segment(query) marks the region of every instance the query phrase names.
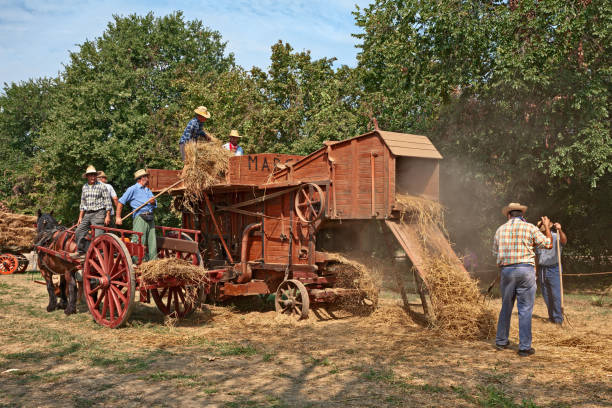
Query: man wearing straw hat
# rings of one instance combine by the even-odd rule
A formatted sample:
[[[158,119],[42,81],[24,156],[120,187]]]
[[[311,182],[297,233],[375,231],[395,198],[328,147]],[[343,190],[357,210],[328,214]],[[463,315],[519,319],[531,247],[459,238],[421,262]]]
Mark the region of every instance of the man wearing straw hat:
[[[561,299],[561,283],[559,265],[560,254],[562,249],[567,243],[567,236],[562,230],[561,224],[557,222],[553,224],[556,232],[552,232],[552,237],[553,245],[552,249],[536,249],[538,278],[539,281],[543,299],[547,307],[550,322],[561,325],[563,322],[563,317]],[[543,233],[545,228],[541,220],[537,225]]]
[[[205,106],[199,106],[194,111],[196,116],[189,121],[179,141],[179,147],[183,161],[185,160],[185,144],[188,143],[197,142],[201,138],[205,141],[210,141],[210,138],[203,129],[204,122],[212,116]]]
[[[498,321],[496,340],[496,347],[501,350],[509,347],[509,333],[511,316],[515,300],[517,304],[519,324],[519,338],[518,355],[523,356],[533,355],[536,351],[531,347],[532,339],[531,322],[536,290],[535,257],[534,248],[541,248],[552,249],[552,239],[550,229],[551,223],[547,216],[540,218],[545,228],[545,235],[534,225],[527,222],[523,217],[528,208],[518,203],[511,203],[502,209],[502,214],[509,220],[497,229],[494,239],[494,251],[497,257],[497,263],[500,268],[500,289],[502,297],[502,304]]]
[[[83,175],[87,180],[82,189],[78,225],[75,231],[75,238],[77,246],[77,252],[71,254],[72,259],[83,258],[89,245],[85,237],[89,230],[91,225],[109,225],[112,207],[112,203],[110,195],[107,189],[101,182],[97,181],[97,172],[93,165],[89,165]],[[96,230],[95,236],[101,235],[102,230]]]
[[[118,201],[116,220],[117,225],[122,225],[122,208],[129,203],[133,209],[139,209],[132,214],[133,220],[133,230],[142,233],[142,243],[147,246],[148,250],[145,259],[149,261],[157,258],[157,248],[153,210],[158,206],[151,190],[147,187],[148,183],[148,171],[141,169],[134,173],[135,184],[129,187]],[[137,235],[132,236],[132,242],[137,242]],[[144,204],[143,208],[138,208],[143,205]]]
[[[224,144],[223,147],[228,150],[229,150],[234,153],[235,156],[241,156],[245,153],[243,153],[243,149],[238,144],[240,139],[243,138],[241,137],[236,129],[232,129],[229,135],[229,142]]]

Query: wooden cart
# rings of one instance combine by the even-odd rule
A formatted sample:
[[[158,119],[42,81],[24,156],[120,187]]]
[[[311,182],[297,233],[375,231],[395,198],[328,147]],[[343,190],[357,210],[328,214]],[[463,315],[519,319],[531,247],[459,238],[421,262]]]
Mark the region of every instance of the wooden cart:
[[[224,271],[211,270],[206,272],[209,285],[205,284],[169,278],[152,283],[143,282],[137,268],[142,263],[145,252],[145,247],[142,242],[142,233],[134,231],[92,225],[90,233],[93,238],[97,230],[103,232],[93,239],[83,261],[72,259],[67,252],[55,251],[45,247],[37,247],[37,249],[74,264],[76,269],[82,273],[83,293],[89,310],[96,322],[104,326],[112,328],[122,327],[129,319],[138,296],[138,301],[149,304],[151,297],[158,308],[164,315],[178,318],[186,316],[193,312],[198,305],[198,300],[210,291],[210,286],[219,280]],[[203,265],[198,249],[200,231],[182,228],[158,227],[158,257],[175,257],[191,261],[195,265]],[[138,237],[135,242],[130,241],[132,236]]]

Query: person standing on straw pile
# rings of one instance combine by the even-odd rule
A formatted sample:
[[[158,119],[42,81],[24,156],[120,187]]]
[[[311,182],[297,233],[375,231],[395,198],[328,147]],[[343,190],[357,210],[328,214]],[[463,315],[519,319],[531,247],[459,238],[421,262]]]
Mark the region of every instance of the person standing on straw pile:
[[[108,190],[101,182],[97,181],[97,172],[93,165],[89,165],[83,177],[87,178],[87,183],[83,184],[81,197],[79,218],[77,223],[78,225],[75,231],[75,238],[78,251],[69,255],[74,259],[84,258],[86,252],[89,245],[85,237],[89,230],[91,225],[104,225],[108,226],[110,222],[110,216],[112,208],[112,202]],[[95,236],[99,235],[104,231],[96,230]]]
[[[224,144],[223,147],[227,150],[231,151],[236,156],[242,156],[244,153],[242,148],[238,144],[240,139],[243,138],[241,137],[236,129],[232,129],[229,135],[229,142]]]
[[[127,189],[120,199],[117,209],[116,224],[121,226],[122,222],[121,214],[123,207],[129,203],[134,210],[146,203],[143,207],[133,213],[133,230],[142,233],[142,243],[146,245],[148,249],[144,260],[150,261],[157,258],[157,248],[153,210],[156,208],[157,204],[152,192],[148,187],[148,174],[146,170],[141,169],[133,173],[136,183]],[[137,242],[137,235],[132,235],[132,242]]]
[[[561,284],[558,257],[567,242],[566,234],[562,230],[561,223],[554,223],[554,228],[556,232],[552,232],[552,237],[553,245],[552,249],[536,249],[538,278],[540,282],[542,296],[547,307],[550,322],[560,325],[563,323],[563,317],[561,301]],[[543,233],[545,228],[541,220],[537,225]],[[560,244],[560,248],[556,247]]]
[[[200,106],[194,110],[196,116],[190,120],[187,125],[180,139],[179,144],[182,160],[185,161],[185,143],[197,143],[198,140],[201,139],[207,142],[211,140],[209,136],[205,132],[203,128],[204,122],[212,116],[205,106]]]
[[[528,208],[518,203],[511,203],[502,209],[502,214],[507,217],[508,221],[497,229],[494,238],[494,252],[497,257],[497,263],[500,268],[500,288],[502,299],[502,305],[499,316],[496,339],[496,347],[501,350],[509,347],[509,333],[511,316],[516,298],[517,304],[519,324],[519,340],[518,355],[523,356],[533,355],[536,351],[531,347],[532,339],[532,315],[536,290],[535,257],[534,248],[541,248],[552,249],[552,239],[550,229],[551,223],[547,216],[540,218],[545,228],[545,235],[534,225],[527,222],[523,217]]]
[[[107,177],[104,171],[98,171],[97,179],[106,187],[109,193],[115,208],[117,207],[118,203],[118,197],[112,185],[107,182]],[[111,221],[109,225],[114,226],[115,222],[114,217],[115,213],[114,208],[111,208]]]

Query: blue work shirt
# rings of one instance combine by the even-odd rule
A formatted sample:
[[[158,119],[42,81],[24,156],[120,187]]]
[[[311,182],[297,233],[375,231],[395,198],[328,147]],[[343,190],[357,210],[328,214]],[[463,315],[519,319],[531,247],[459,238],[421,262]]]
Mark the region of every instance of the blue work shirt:
[[[208,137],[202,128],[202,123],[194,116],[188,123],[180,139],[179,144],[183,144],[190,140],[195,140],[197,141],[200,137],[207,141]]]
[[[551,232],[553,244],[553,249],[541,249],[539,248],[535,249],[536,256],[538,257],[538,264],[544,266],[552,266],[558,264],[557,247],[560,242],[558,238],[559,236],[557,233]],[[563,245],[561,243],[560,252],[562,252]]]
[[[120,204],[126,205],[129,203],[132,208],[133,209],[137,208],[155,196],[148,187],[144,186],[143,187],[140,183],[136,183],[128,188],[119,200]],[[148,204],[136,212],[132,215],[133,219],[141,213],[152,212],[157,205],[156,200],[154,204]]]

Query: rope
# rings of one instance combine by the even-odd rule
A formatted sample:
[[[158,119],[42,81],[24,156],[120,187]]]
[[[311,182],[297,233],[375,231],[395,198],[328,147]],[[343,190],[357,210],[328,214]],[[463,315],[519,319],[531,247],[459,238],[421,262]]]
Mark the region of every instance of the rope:
[[[573,274],[563,273],[563,276],[586,276],[601,275],[612,274],[612,270],[611,272],[605,272],[587,273],[581,273]]]

